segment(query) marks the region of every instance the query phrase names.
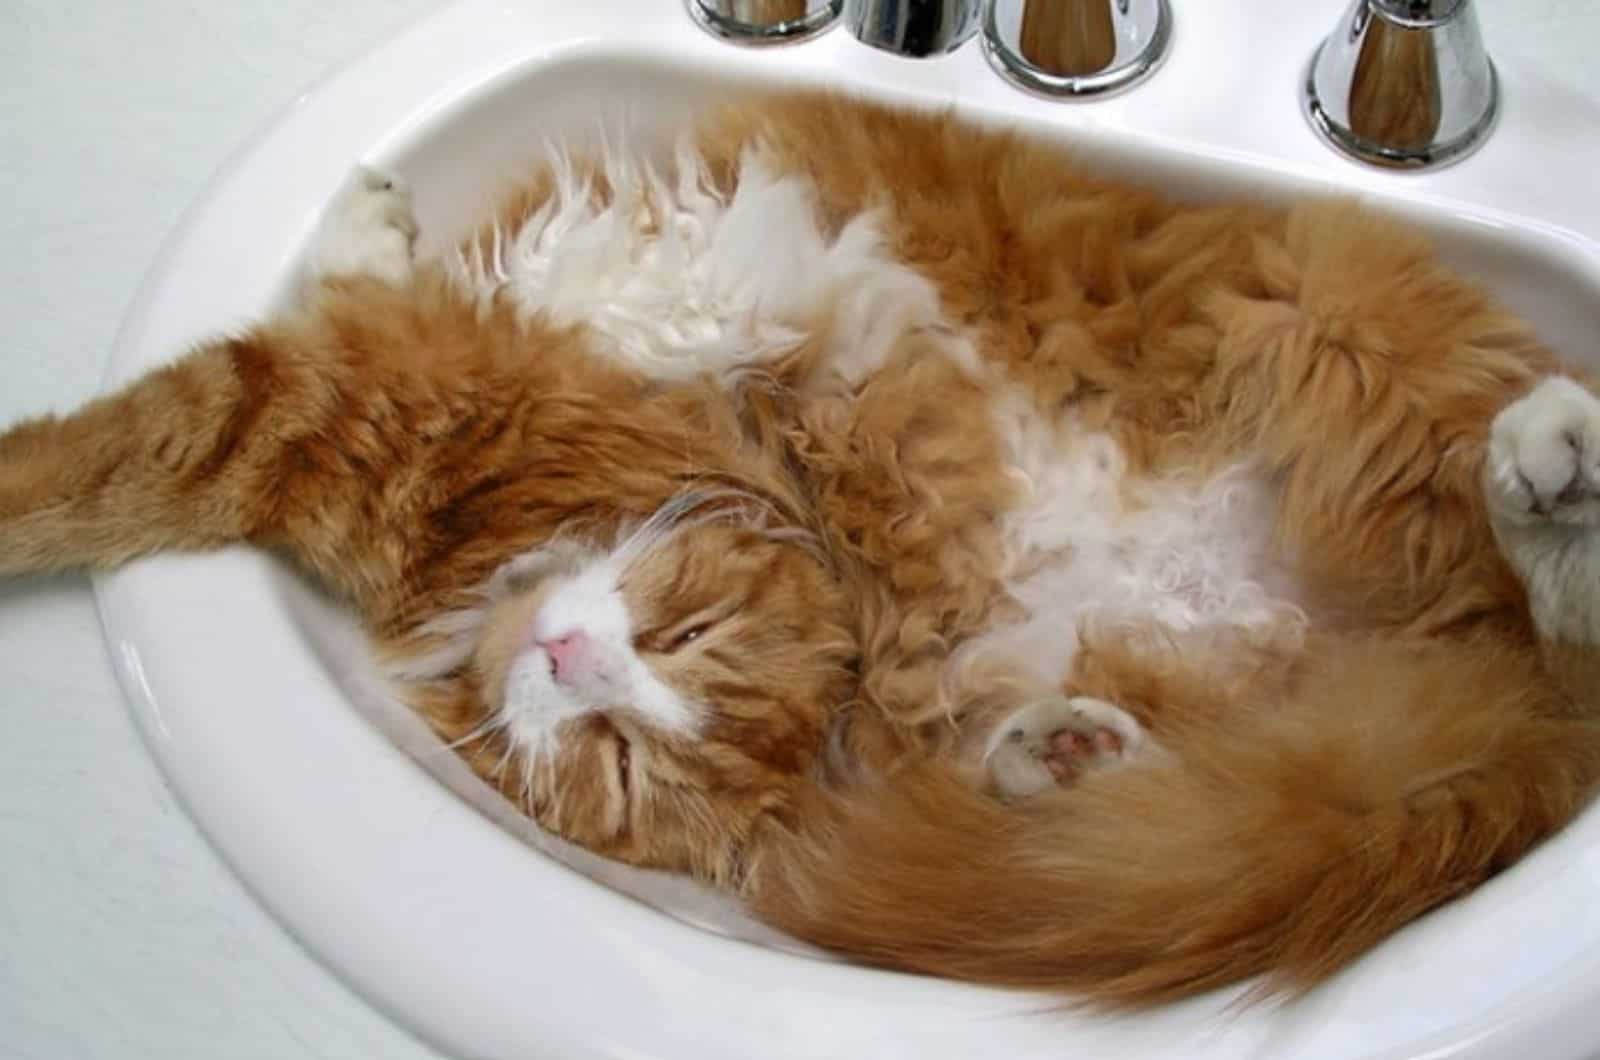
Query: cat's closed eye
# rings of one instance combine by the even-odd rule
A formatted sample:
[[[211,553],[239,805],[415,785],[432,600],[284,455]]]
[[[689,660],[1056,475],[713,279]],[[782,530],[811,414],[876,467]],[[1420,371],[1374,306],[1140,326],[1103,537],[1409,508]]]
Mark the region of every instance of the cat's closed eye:
[[[717,623],[711,619],[696,619],[684,624],[664,627],[641,636],[635,642],[639,650],[662,655],[671,655],[697,640],[710,630]]]
[[[711,623],[704,622],[693,626],[679,633],[670,643],[667,650],[671,652],[679,649],[696,640],[710,629]]]

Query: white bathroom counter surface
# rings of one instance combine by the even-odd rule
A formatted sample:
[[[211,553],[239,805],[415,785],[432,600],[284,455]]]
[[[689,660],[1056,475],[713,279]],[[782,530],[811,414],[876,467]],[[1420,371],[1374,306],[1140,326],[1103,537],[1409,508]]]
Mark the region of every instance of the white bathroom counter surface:
[[[173,797],[141,742],[114,679],[85,579],[61,577],[0,586],[0,1057],[22,1060],[347,1057],[404,1060],[439,1056],[377,1013],[313,960],[260,908],[204,841]],[[95,391],[122,314],[168,233],[225,159],[302,87],[441,4],[437,0],[276,0],[269,4],[160,0],[9,0],[0,13],[0,243],[0,423],[76,405]],[[1491,54],[1600,97],[1600,67],[1589,56],[1600,35],[1600,7],[1587,0],[1479,5]],[[1343,0],[1313,0],[1295,14],[1332,21]],[[1176,0],[1180,49],[1183,23],[1205,4]],[[294,762],[284,762],[284,783],[294,783]]]

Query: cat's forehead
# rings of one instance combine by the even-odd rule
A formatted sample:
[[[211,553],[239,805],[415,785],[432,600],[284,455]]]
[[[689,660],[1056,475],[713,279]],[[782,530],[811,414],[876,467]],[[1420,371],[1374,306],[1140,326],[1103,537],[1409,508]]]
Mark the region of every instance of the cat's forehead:
[[[657,605],[711,592],[735,593],[753,576],[777,577],[788,564],[787,549],[758,531],[712,524],[682,526],[655,535],[642,547],[634,534],[626,534],[608,546],[591,542],[557,541],[508,561],[492,578],[486,592],[491,600],[532,593],[540,597],[546,607],[574,608],[586,601],[612,600],[617,608],[627,601]],[[611,625],[620,617],[615,610],[595,610],[594,616]]]
[[[588,543],[558,538],[534,549],[516,556],[502,564],[486,583],[485,594],[491,601],[545,586],[557,580],[573,580],[588,572],[591,577],[598,577],[609,559],[609,551]]]

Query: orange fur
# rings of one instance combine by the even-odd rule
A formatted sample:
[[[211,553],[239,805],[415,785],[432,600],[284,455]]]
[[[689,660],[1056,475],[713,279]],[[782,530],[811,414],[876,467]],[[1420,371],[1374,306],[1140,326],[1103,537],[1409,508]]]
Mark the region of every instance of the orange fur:
[[[1235,708],[1226,722],[1176,720],[1159,729],[1177,764],[1087,775],[1070,789],[1011,806],[989,798],[942,761],[926,760],[880,783],[843,791],[814,789],[790,842],[766,848],[751,897],[759,914],[787,931],[880,965],[989,983],[1062,991],[1106,1006],[1150,1005],[1265,972],[1264,990],[1302,990],[1343,966],[1400,925],[1504,868],[1584,805],[1600,772],[1600,722],[1563,720],[1545,678],[1528,655],[1494,644],[1392,644],[1362,640],[1328,645],[1308,660],[1287,697]]]
[[[1422,239],[1346,204],[1177,206],[1148,191],[1087,175],[1059,148],[933,116],[801,95],[760,101],[708,116],[697,141],[721,190],[732,191],[742,153],[757,144],[776,169],[810,180],[829,229],[876,208],[894,254],[934,285],[950,332],[910,332],[858,387],[828,382],[820,365],[837,336],[819,332],[762,378],[659,384],[596,356],[589,334],[472,301],[427,267],[405,288],[353,277],[329,279],[309,303],[232,340],[220,340],[69,417],[25,423],[0,436],[0,573],[119,564],[148,551],[249,541],[284,552],[351,601],[391,659],[424,657],[448,639],[428,620],[479,606],[486,615],[471,652],[408,689],[412,702],[483,777],[547,826],[607,855],[739,889],[772,924],[866,961],[986,982],[1059,990],[1113,1005],[1150,1004],[1264,972],[1275,989],[1312,985],[1413,918],[1499,871],[1578,812],[1600,777],[1594,646],[1538,643],[1520,584],[1495,545],[1479,483],[1490,420],[1557,363],[1524,325],[1437,262]],[[1275,488],[1275,545],[1301,581],[1314,630],[1176,635],[1154,625],[1086,629],[1064,690],[1122,704],[1160,740],[1168,756],[1017,804],[997,801],[972,779],[971,750],[1029,691],[1016,675],[978,666],[951,678],[959,649],[1008,612],[1002,520],[1021,502],[990,413],[999,383],[942,355],[956,335],[1045,413],[1109,434],[1127,457],[1130,480],[1201,475],[1250,460]],[[564,759],[520,770],[504,731],[485,727],[542,590],[536,576],[485,602],[484,583],[509,559],[559,538],[610,544],[688,488],[724,488],[762,511],[750,525],[699,525],[628,569],[622,589],[638,631],[634,647],[661,679],[712,709],[696,738],[653,731],[622,709],[584,718]],[[496,215],[512,226],[551,194],[545,173]],[[719,625],[687,652],[676,647],[710,613]]]
[[[915,116],[809,99],[735,111],[707,136],[715,152],[756,140],[817,183],[824,209],[837,218],[886,205],[897,252],[936,281],[950,316],[976,333],[979,352],[1028,382],[1045,407],[1061,404],[1109,430],[1144,469],[1208,469],[1244,454],[1264,461],[1281,488],[1277,533],[1324,620],[1398,639],[1289,644],[1183,644],[1168,652],[1126,639],[1081,653],[1070,687],[1130,707],[1167,742],[1179,766],[1099,775],[1064,794],[1018,810],[982,798],[959,770],[922,764],[842,790],[820,789],[790,843],[771,846],[751,898],[765,917],[803,937],[888,965],[991,982],[1059,989],[1114,1005],[1151,1003],[1267,971],[1278,988],[1310,986],[1413,917],[1495,872],[1582,807],[1600,773],[1592,687],[1540,667],[1519,585],[1494,547],[1478,481],[1488,424],[1497,410],[1555,365],[1526,327],[1437,263],[1423,239],[1340,203],[1287,210],[1180,206],[1081,174],[1060,149]],[[1567,649],[1566,669],[1592,673],[1594,650]]]

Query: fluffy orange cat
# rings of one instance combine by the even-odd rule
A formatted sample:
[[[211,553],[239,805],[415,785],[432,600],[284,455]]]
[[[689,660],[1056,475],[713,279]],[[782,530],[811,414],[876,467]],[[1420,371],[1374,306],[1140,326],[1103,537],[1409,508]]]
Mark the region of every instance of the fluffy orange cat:
[[[446,261],[416,262],[408,197],[394,181],[366,172],[330,210],[300,304],[236,337],[219,339],[68,417],[28,421],[0,436],[0,575],[120,564],[152,551],[249,542],[280,551],[359,610],[398,693],[507,798],[554,832],[617,860],[685,872],[739,894],[773,926],[867,962],[1132,1006],[1265,973],[1268,990],[1310,986],[1419,914],[1507,867],[1586,805],[1600,763],[1600,399],[1483,292],[1437,263],[1422,238],[1347,206],[1186,206],[1081,172],[1059,149],[933,115],[792,95],[706,115],[671,159],[559,155]]]

